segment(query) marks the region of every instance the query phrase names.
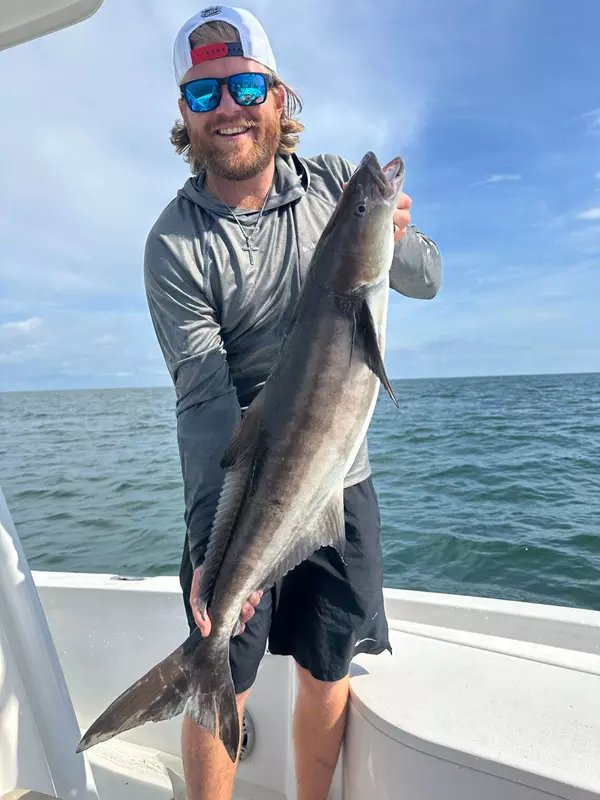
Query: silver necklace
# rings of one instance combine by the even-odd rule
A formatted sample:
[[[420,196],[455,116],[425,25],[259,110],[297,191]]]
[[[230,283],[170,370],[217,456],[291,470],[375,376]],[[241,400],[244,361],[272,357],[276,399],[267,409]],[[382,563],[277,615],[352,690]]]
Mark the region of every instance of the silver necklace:
[[[233,210],[226,201],[225,201],[215,192],[221,201],[226,205],[236,222],[246,242],[246,247],[242,246],[243,250],[248,251],[249,255],[250,264],[254,266],[254,253],[259,251],[258,249],[252,247],[252,240],[258,228],[259,223],[262,217],[266,204],[271,192],[272,186],[266,196],[251,234],[248,236],[244,230]]]

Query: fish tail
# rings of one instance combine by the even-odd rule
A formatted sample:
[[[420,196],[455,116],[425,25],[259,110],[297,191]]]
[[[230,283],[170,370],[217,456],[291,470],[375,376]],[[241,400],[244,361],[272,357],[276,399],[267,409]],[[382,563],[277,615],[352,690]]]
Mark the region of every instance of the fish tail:
[[[231,674],[229,659],[229,638],[223,643],[214,647],[208,658],[195,665],[196,679],[185,707],[185,714],[194,719],[199,726],[214,736],[218,735],[232,761],[236,762],[240,744],[240,723],[234,686]]]
[[[126,690],[94,721],[80,741],[76,752],[81,752],[126,731],[146,723],[166,720],[184,712],[215,737],[217,732],[232,761],[236,760],[240,742],[240,726],[234,687],[229,664],[229,638],[203,638],[197,628],[181,646]]]

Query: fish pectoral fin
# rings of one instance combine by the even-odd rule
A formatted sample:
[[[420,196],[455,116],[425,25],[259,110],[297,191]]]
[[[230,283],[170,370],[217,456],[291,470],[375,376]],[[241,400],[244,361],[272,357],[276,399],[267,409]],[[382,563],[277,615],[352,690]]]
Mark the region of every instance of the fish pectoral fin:
[[[373,318],[366,297],[358,310],[357,329],[362,335],[364,343],[367,365],[380,380],[396,406],[399,407],[398,403],[386,373]]]

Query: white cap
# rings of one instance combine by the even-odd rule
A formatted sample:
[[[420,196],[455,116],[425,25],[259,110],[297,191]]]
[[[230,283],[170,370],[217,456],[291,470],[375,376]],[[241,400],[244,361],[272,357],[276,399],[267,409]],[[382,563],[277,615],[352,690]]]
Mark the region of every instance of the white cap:
[[[181,28],[174,41],[173,60],[176,83],[180,85],[186,72],[196,63],[200,61],[230,55],[239,55],[259,62],[276,73],[276,62],[266,32],[254,15],[249,10],[224,6],[208,6],[188,20]],[[241,42],[241,52],[233,48],[229,50],[212,46],[196,49],[198,60],[193,60],[189,37],[194,30],[205,22],[218,21],[227,22],[238,30]],[[206,50],[198,55],[197,50]]]

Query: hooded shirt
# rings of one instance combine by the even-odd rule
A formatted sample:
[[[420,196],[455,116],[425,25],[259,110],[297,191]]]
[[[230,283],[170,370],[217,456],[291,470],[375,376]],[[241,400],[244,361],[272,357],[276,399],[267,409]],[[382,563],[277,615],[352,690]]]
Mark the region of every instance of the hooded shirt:
[[[276,155],[274,184],[262,212],[229,207],[205,190],[205,174],[190,177],[152,227],[146,242],[144,268],[146,293],[152,322],[176,392],[177,437],[184,485],[185,519],[192,564],[196,568],[203,560],[222,483],[221,458],[243,414],[265,382],[275,362],[317,242],[341,194],[343,183],[348,181],[356,167],[335,154],[306,158]],[[411,225],[395,247],[390,276],[391,288],[410,298],[430,299],[436,295],[441,283],[441,260],[437,246]],[[344,485],[354,485],[371,475],[366,437]],[[252,255],[241,229],[252,236]]]

